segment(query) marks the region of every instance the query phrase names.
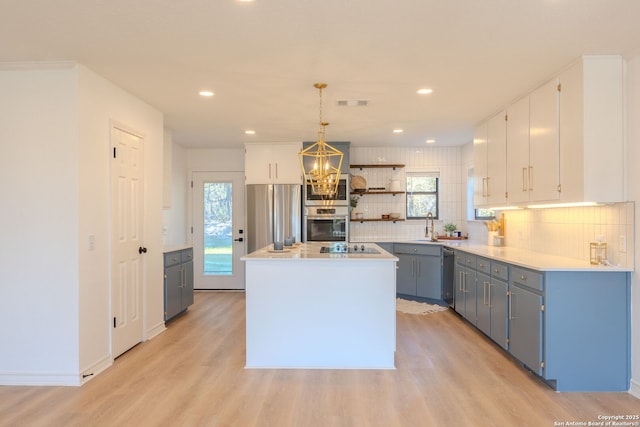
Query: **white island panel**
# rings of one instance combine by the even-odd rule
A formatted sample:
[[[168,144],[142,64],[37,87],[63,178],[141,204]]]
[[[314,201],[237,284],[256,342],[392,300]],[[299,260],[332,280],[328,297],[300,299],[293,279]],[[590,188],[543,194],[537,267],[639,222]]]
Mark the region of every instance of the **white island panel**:
[[[350,262],[343,259],[330,262],[326,260],[255,259],[246,261],[246,368],[321,368],[344,369],[394,369],[395,339],[395,256],[388,259]]]

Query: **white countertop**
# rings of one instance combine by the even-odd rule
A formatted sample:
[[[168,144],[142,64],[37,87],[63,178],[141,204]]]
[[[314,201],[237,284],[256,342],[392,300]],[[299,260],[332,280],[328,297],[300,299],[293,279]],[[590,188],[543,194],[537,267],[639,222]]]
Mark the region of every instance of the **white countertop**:
[[[163,249],[163,253],[166,253],[188,249],[192,248],[192,245],[186,244],[182,245],[176,245],[164,246]]]
[[[376,254],[360,253],[320,253],[321,246],[330,246],[331,242],[308,242],[306,243],[298,243],[291,247],[286,247],[281,251],[274,251],[272,244],[242,257],[241,261],[270,260],[311,260],[374,261],[379,261],[384,260],[397,262],[398,258],[373,243],[357,243],[358,246],[364,244],[366,248],[372,248],[377,250],[381,253]],[[348,244],[353,247],[356,243],[352,242]]]
[[[632,272],[635,270],[630,267],[608,266],[604,265],[592,265],[589,261],[552,255],[521,249],[509,247],[488,246],[470,242],[467,240],[444,240],[436,242],[432,242],[424,240],[408,240],[406,241],[396,241],[393,243],[427,244],[432,245],[436,244],[455,249],[459,249],[469,253],[516,265],[523,267],[541,271],[578,271],[601,272]]]

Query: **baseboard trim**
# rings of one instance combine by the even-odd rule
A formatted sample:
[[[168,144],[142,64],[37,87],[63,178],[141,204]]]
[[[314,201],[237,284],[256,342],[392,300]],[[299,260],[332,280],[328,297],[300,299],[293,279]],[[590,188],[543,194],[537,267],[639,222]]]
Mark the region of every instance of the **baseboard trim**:
[[[153,327],[147,331],[146,336],[146,340],[150,340],[152,339],[166,330],[165,322],[161,322]]]
[[[78,373],[44,373],[22,372],[0,372],[0,385],[29,386],[79,386],[80,384]]]
[[[89,381],[102,372],[108,368],[113,364],[113,360],[109,354],[93,364],[89,367],[83,370],[80,375],[80,385],[82,385]]]
[[[640,399],[640,382],[636,381],[632,379],[630,383],[630,386],[629,393],[635,397],[639,399]]]

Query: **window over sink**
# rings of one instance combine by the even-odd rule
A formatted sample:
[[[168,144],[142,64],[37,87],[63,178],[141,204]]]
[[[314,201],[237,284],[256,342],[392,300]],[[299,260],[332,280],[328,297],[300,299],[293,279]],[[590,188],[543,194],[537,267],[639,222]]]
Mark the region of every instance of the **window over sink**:
[[[439,172],[406,172],[406,219],[425,219],[430,212],[435,220],[439,218]]]

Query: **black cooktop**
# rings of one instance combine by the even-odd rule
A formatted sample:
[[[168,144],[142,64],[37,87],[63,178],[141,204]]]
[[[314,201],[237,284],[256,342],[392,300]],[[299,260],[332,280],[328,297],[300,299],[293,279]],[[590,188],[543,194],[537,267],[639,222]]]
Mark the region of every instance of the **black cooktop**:
[[[356,253],[365,254],[380,254],[379,250],[366,246],[362,244],[354,244],[350,245],[346,244],[334,244],[330,246],[325,246],[321,247],[320,253],[341,253],[358,254]]]

